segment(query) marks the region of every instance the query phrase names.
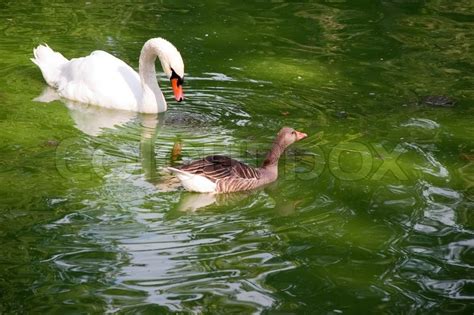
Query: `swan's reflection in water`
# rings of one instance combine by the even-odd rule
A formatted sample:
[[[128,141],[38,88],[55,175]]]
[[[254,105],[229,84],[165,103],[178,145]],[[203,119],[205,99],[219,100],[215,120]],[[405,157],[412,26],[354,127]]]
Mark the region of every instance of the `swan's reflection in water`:
[[[77,102],[61,98],[53,88],[49,87],[44,89],[41,95],[34,99],[36,101],[48,103],[53,101],[60,100],[68,109],[69,114],[74,123],[74,126],[83,133],[92,137],[98,137],[110,130],[114,130],[124,126],[129,122],[134,121],[139,124],[140,128],[139,133],[139,158],[146,180],[153,184],[159,184],[157,171],[155,147],[155,140],[159,131],[164,125],[164,114],[142,114],[133,112],[109,109]]]
[[[116,110],[104,108],[97,106],[85,104],[61,98],[55,90],[48,86],[43,91],[41,95],[34,99],[36,101],[48,103],[53,101],[60,100],[68,109],[69,114],[76,128],[85,134],[93,137],[97,137],[108,131],[116,129],[134,120],[138,122],[140,126],[140,152],[139,157],[146,180],[153,184],[158,184],[156,161],[155,146],[155,140],[158,132],[164,125],[164,114],[143,114],[127,111]]]
[[[34,99],[36,101],[47,103],[58,100],[61,100],[68,109],[70,116],[74,122],[76,128],[90,136],[99,136],[104,130],[116,128],[125,124],[137,116],[137,113],[126,111],[114,110],[81,103],[61,98],[53,88],[48,87],[44,89],[41,95]]]

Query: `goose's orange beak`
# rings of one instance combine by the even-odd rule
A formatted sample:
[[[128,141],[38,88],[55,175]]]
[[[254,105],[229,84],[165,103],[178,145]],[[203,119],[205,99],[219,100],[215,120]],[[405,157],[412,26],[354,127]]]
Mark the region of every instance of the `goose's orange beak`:
[[[183,91],[181,83],[180,85],[177,78],[172,78],[171,81],[172,86],[175,98],[177,102],[182,102],[180,101],[184,100],[184,96]]]
[[[307,137],[307,134],[302,132],[297,131],[295,130],[297,138],[297,141],[299,141]]]

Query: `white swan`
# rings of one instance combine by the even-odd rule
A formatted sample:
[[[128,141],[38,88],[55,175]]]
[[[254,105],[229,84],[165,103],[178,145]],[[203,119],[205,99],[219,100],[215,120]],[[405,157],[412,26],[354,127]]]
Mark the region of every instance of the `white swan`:
[[[147,41],[142,48],[139,60],[139,73],[134,70],[123,61],[104,51],[94,51],[89,56],[68,60],[61,54],[54,51],[46,45],[40,45],[33,50],[34,58],[30,58],[40,69],[46,82],[57,90],[60,96],[72,100],[88,104],[92,104],[107,108],[125,110],[146,113],[159,113],[167,110],[167,103],[156,80],[155,59],[159,58],[164,72],[171,81],[175,98],[178,102],[183,100],[182,86],[184,75],[184,64],[178,50],[169,42],[162,38],[154,38]]]

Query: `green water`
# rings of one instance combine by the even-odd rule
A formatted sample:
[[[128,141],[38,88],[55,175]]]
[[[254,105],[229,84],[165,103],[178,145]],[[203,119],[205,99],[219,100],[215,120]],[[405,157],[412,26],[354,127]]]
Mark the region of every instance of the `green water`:
[[[95,3],[1,2],[0,13],[0,313],[78,314],[113,313],[325,313],[467,313],[474,313],[474,77],[474,4],[468,0],[317,1],[307,2],[180,1]],[[46,86],[39,70],[30,61],[33,47],[44,41],[70,59],[100,49],[110,52],[137,68],[139,51],[146,40],[159,35],[171,40],[181,52],[186,65],[185,102],[176,104],[166,78],[159,76],[170,110],[161,116],[120,113],[62,101],[43,103],[34,100]],[[308,138],[290,148],[280,165],[280,178],[275,184],[253,192],[212,198],[185,192],[174,184],[161,168],[213,153],[224,153],[252,164],[260,163],[280,127],[286,124],[309,134]],[[454,108],[428,107],[419,100],[425,95],[445,95],[458,101]],[[174,159],[171,153],[174,144],[182,142],[182,158]]]

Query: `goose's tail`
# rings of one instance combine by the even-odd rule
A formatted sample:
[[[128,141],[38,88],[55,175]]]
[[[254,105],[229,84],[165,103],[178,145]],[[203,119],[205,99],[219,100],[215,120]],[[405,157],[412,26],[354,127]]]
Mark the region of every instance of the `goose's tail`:
[[[48,46],[45,43],[44,45],[40,45],[33,50],[34,58],[31,58],[31,61],[37,65],[40,69],[45,80],[49,85],[53,87],[57,87],[59,81],[61,66],[69,61],[60,53],[54,51]]]
[[[216,193],[216,189],[217,187],[216,183],[203,176],[189,173],[179,169],[171,167],[167,167],[166,169],[174,174],[181,182],[181,183],[186,190],[195,192],[206,193]]]
[[[167,170],[172,173],[176,175],[180,180],[185,180],[190,179],[195,175],[191,174],[190,174],[179,169],[171,167],[166,167],[166,171]]]

